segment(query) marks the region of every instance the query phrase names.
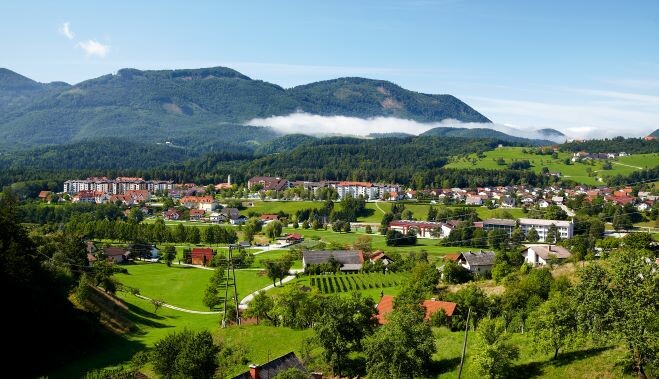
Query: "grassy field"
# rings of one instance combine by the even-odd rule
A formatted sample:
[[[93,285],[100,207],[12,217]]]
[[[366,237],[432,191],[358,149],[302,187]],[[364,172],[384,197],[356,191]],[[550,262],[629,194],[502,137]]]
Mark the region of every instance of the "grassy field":
[[[128,274],[118,274],[117,279],[122,283],[129,286],[139,288],[142,295],[152,298],[159,298],[169,304],[192,310],[205,311],[209,309],[202,304],[203,295],[213,271],[174,265],[170,268],[163,264],[138,264],[125,266],[128,270]],[[259,275],[258,271],[239,271],[235,273],[239,299],[270,284],[270,280],[265,276]]]
[[[439,241],[435,239],[417,239],[417,245],[413,246],[405,246],[395,247],[386,245],[385,237],[379,234],[368,234],[372,239],[372,248],[375,250],[383,250],[387,252],[398,252],[403,254],[411,252],[427,251],[431,258],[437,259],[446,254],[464,251],[464,248],[439,246]],[[360,232],[340,233],[334,232],[330,230],[320,230],[284,228],[284,232],[291,233],[299,233],[308,240],[319,240],[330,244],[334,243],[339,247],[348,247],[354,243],[358,236],[366,234]]]
[[[542,167],[547,167],[550,172],[559,172],[565,177],[580,183],[591,185],[599,184],[596,177],[588,175],[588,169],[602,177],[618,175],[618,174],[627,175],[642,168],[647,168],[659,165],[659,154],[641,154],[618,158],[612,162],[614,167],[610,170],[603,170],[603,161],[594,161],[592,165],[588,163],[577,163],[566,165],[563,160],[573,157],[571,153],[559,152],[556,160],[548,155],[537,155],[523,152],[521,147],[502,147],[484,153],[484,158],[479,158],[474,154],[464,157],[454,157],[446,167],[467,169],[471,168],[502,169],[513,161],[527,160],[531,163],[533,172],[541,172]],[[506,166],[499,166],[496,161],[500,158],[505,160]]]

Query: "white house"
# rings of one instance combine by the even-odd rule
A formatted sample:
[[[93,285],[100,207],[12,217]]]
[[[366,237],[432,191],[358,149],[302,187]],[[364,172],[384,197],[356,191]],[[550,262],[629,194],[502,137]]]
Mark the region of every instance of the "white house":
[[[549,244],[551,245],[527,245],[526,249],[521,253],[526,263],[541,266],[545,266],[552,256],[561,260],[568,259],[571,255],[569,251],[563,247]]]
[[[495,260],[496,256],[494,252],[490,251],[482,251],[477,252],[470,252],[461,253],[458,257],[458,261],[463,267],[469,271],[474,274],[482,274],[486,273],[490,271],[494,265]]]

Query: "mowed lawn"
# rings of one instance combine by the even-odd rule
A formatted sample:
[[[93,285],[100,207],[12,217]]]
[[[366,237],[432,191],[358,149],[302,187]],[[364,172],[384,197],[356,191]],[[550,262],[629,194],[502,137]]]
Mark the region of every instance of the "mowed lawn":
[[[188,309],[200,311],[209,311],[202,303],[203,294],[214,271],[175,265],[168,267],[163,264],[137,264],[125,266],[129,274],[120,274],[116,276],[119,281],[127,286],[139,288],[141,294],[150,298],[161,299],[169,304]],[[237,270],[236,277],[239,300],[251,293],[270,284],[269,278],[262,276],[258,271],[248,270],[243,271]]]
[[[559,152],[557,160],[548,155],[538,155],[522,152],[526,148],[518,147],[502,147],[484,153],[484,158],[479,158],[474,154],[464,157],[453,157],[451,162],[445,167],[464,169],[480,168],[489,169],[505,169],[511,163],[515,161],[528,160],[532,165],[531,169],[536,172],[541,172],[542,167],[547,167],[550,172],[560,172],[563,176],[580,183],[591,185],[599,184],[596,177],[588,175],[588,169],[602,177],[619,175],[627,175],[641,168],[649,168],[659,165],[659,154],[641,154],[618,158],[612,161],[613,165],[612,170],[603,170],[603,161],[595,161],[592,165],[588,163],[575,163],[567,165],[563,162],[567,158],[571,158],[573,154],[566,152]],[[496,162],[501,157],[507,164],[500,166]],[[475,158],[476,162],[472,163]]]
[[[367,235],[372,238],[372,246],[373,250],[382,250],[386,252],[397,252],[403,254],[414,252],[427,251],[431,259],[438,259],[447,254],[463,251],[466,248],[439,246],[439,240],[435,239],[417,239],[417,244],[413,246],[387,246],[385,237],[379,234],[367,234],[360,232],[340,233],[331,231],[331,229],[326,230],[322,229],[319,230],[305,229],[300,228],[296,229],[290,228],[284,228],[284,233],[299,233],[308,240],[318,240],[330,244],[334,244],[336,248],[348,248],[355,243],[356,239],[360,236]]]

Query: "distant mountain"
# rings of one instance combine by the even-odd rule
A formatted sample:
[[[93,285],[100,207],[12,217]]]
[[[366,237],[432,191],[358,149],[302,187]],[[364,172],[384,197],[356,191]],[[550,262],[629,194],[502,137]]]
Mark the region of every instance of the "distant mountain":
[[[406,133],[398,132],[392,132],[388,133],[371,133],[367,135],[367,137],[372,138],[404,138],[413,137],[416,135]]]
[[[447,127],[438,127],[429,130],[421,134],[420,136],[451,137],[458,137],[474,139],[481,139],[486,138],[522,144],[528,144],[542,146],[555,144],[552,140],[530,139],[512,136],[492,129],[482,128],[469,128]]]
[[[647,136],[652,137],[659,138],[659,129],[656,130]]]
[[[200,69],[147,71],[126,69],[73,85],[59,82],[47,84],[39,83],[7,69],[0,69],[0,149],[19,149],[42,145],[60,144],[103,137],[124,137],[143,142],[171,141],[178,145],[200,149],[227,144],[244,144],[250,141],[257,145],[275,138],[279,134],[268,128],[261,128],[247,140],[241,134],[248,120],[292,113],[301,111],[321,115],[341,115],[367,118],[379,116],[402,117],[424,122],[439,121],[448,118],[464,121],[490,122],[486,118],[455,97],[448,95],[427,95],[406,90],[390,82],[359,78],[345,78],[309,84],[286,90],[279,86],[259,80],[254,80],[230,68],[216,67]]]
[[[559,137],[564,138],[567,136],[566,135],[559,131],[555,129],[549,128],[543,128],[545,129],[541,129],[537,130],[538,133],[543,136],[550,138],[554,138]]]
[[[347,77],[331,80],[318,82],[296,87],[289,90],[291,96],[299,102],[299,108],[305,112],[321,115],[339,115],[359,117],[389,116],[410,119],[422,122],[432,122],[451,118],[466,122],[480,122],[487,123],[492,122],[460,100],[450,95],[429,95],[407,90],[387,81],[367,79],[355,77]]]

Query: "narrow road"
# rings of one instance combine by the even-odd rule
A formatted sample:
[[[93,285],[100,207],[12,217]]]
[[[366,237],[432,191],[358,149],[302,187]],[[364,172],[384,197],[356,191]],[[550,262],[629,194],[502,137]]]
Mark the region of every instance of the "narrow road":
[[[253,299],[255,295],[262,291],[266,291],[275,288],[275,286],[273,285],[269,285],[248,295],[240,301],[239,308],[242,309],[246,309],[248,305],[249,302]],[[289,282],[294,279],[295,279],[295,275],[289,275],[284,278],[281,282],[282,284],[285,283]]]
[[[644,168],[636,166],[621,163],[617,162],[612,162],[610,163],[624,166],[634,168],[641,170]]]
[[[187,309],[175,306],[170,304],[164,303],[161,306],[171,309],[183,312],[194,314],[200,314],[204,315],[219,314],[223,312],[217,311],[199,311]],[[152,301],[152,299],[148,297],[138,294],[134,296],[148,301]]]

